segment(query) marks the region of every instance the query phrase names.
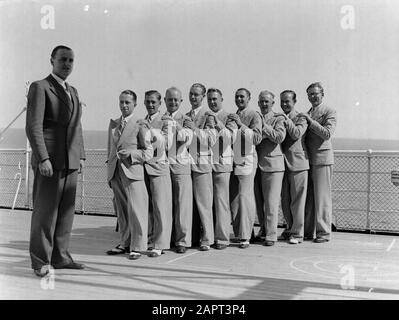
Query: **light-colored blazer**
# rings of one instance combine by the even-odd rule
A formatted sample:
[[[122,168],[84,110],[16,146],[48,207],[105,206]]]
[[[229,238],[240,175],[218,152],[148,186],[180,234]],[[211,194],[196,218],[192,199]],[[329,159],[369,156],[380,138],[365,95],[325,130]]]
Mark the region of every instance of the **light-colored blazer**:
[[[288,170],[293,172],[298,171],[309,170],[309,161],[307,152],[305,142],[306,131],[308,126],[305,118],[297,116],[298,112],[296,110],[292,110],[288,115],[288,119],[286,121],[286,136],[284,140],[281,144],[281,146],[284,156],[286,166]]]
[[[240,129],[237,130],[237,136],[233,145],[234,159],[234,175],[249,175],[255,171],[257,166],[257,155],[255,147],[262,139],[262,120],[260,116],[256,111],[252,110],[247,107],[246,109],[237,112],[243,125]]]
[[[312,119],[308,127],[308,131],[306,135],[305,141],[309,157],[309,161],[311,165],[330,165],[334,164],[334,157],[331,139],[335,130],[337,122],[337,114],[335,110],[323,104],[317,106],[313,112],[311,108],[308,112]]]
[[[172,146],[172,138],[173,137],[169,136],[170,140],[168,143],[168,135],[163,132],[162,129],[164,125],[164,121],[161,119],[163,114],[159,113],[150,123],[151,138],[153,150],[153,157],[145,162],[145,170],[149,175],[158,176],[169,175],[169,163],[167,155],[168,146]],[[149,121],[148,114],[145,119],[145,120]]]
[[[260,169],[265,172],[274,172],[285,171],[284,161],[284,157],[281,148],[281,144],[284,140],[286,135],[286,131],[284,123],[285,119],[283,116],[279,115],[272,111],[260,116],[263,118],[262,139],[261,143],[257,145],[258,159],[258,165]]]
[[[117,151],[124,149],[128,150],[130,153],[130,157],[122,161],[119,161],[125,175],[128,179],[135,180],[144,180],[144,168],[143,163],[153,157],[153,148],[151,144],[151,135],[148,129],[144,126],[137,123],[138,119],[134,115],[127,123],[121,135],[119,135],[119,129],[121,121],[121,117],[113,120],[111,118],[108,130],[107,161],[107,172],[108,182],[113,178],[116,168],[117,170],[118,158]]]
[[[189,151],[191,158],[191,170],[194,172],[203,173],[207,173],[212,171],[212,147],[215,143],[217,134],[216,130],[210,129],[203,129],[207,118],[206,111],[207,111],[203,106],[198,113],[193,117],[191,115],[191,111],[185,114],[192,120],[196,128],[193,131],[193,138],[189,147]]]
[[[168,139],[172,143],[168,147],[168,156],[170,172],[175,175],[186,174],[191,174],[191,158],[188,151],[188,147],[191,143],[193,136],[193,131],[187,128],[182,128],[181,130],[177,130],[176,126],[169,122],[168,129]],[[173,119],[176,122],[182,127],[183,127],[185,119],[190,119],[179,111],[177,111]]]
[[[233,151],[232,146],[237,136],[237,127],[235,123],[233,123],[233,131],[230,130],[224,127],[219,132],[215,143],[212,148],[213,163],[212,168],[214,172],[231,172],[233,169]],[[219,121],[225,126],[227,122],[227,117],[229,113],[221,109],[216,115]]]
[[[71,101],[63,87],[55,79],[50,74],[47,78],[32,83],[29,89],[25,132],[32,148],[32,166],[36,167],[38,163],[48,158],[52,164],[54,170],[73,169],[79,169],[80,165],[80,159],[85,159],[85,155],[81,122],[82,109],[79,100],[77,91],[74,87],[70,86]]]

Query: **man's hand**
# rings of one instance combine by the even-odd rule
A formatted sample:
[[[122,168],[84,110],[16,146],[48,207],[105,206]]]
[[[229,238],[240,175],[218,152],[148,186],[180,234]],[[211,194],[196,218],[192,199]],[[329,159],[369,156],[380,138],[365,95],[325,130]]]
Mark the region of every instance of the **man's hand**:
[[[119,159],[124,160],[128,158],[130,156],[130,152],[125,149],[122,149],[117,152]]]
[[[51,177],[53,174],[53,170],[52,165],[49,159],[47,159],[40,163],[39,164],[39,170],[40,174],[47,177]]]
[[[185,119],[183,123],[183,127],[186,128],[193,130],[197,129],[196,128],[195,125],[193,121],[189,119]]]
[[[163,121],[163,124],[161,130],[163,134],[168,134],[169,121],[165,121],[167,120]]]
[[[228,121],[230,122],[227,122],[225,126],[228,130],[233,131],[235,130],[233,129],[237,129],[237,127],[233,121]]]
[[[150,122],[149,124],[148,120],[142,119],[138,120],[137,120],[136,124],[137,122],[138,125],[146,127],[148,129],[150,129]]]
[[[243,125],[240,118],[237,114],[231,113],[228,115],[228,119],[232,121],[236,121],[234,122],[236,123],[238,128],[239,128]]]
[[[298,113],[298,117],[302,117],[305,118],[308,123],[312,120],[308,113],[300,112],[302,113]]]
[[[84,159],[80,159],[79,170],[78,169],[78,174],[81,174],[85,165],[85,161]]]
[[[165,114],[165,116],[164,114],[161,118],[161,120],[167,120],[174,121],[174,119],[170,116]]]

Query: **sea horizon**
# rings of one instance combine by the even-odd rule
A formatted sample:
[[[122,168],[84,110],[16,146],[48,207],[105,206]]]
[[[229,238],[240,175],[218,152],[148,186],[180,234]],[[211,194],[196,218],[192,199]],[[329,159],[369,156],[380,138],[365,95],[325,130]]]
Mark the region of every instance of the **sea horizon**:
[[[334,150],[370,150],[368,149],[379,151],[399,151],[399,140],[369,139],[350,138],[352,137],[345,138],[339,137],[337,138],[333,138],[333,146]],[[10,128],[4,133],[2,141],[0,139],[0,149],[24,149],[26,146],[26,135],[23,128]],[[107,145],[107,130],[83,130],[84,141],[86,149],[106,149]]]

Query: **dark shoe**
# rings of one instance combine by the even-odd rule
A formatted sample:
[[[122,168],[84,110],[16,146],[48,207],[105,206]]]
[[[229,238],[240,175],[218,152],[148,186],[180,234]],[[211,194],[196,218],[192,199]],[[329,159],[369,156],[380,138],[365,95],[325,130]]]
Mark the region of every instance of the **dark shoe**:
[[[257,235],[257,236],[253,238],[253,243],[260,243],[264,241],[265,240],[265,236],[261,236]]]
[[[132,251],[129,254],[129,260],[136,260],[140,258],[141,256],[142,255],[138,252]]]
[[[36,276],[40,277],[44,277],[49,274],[49,270],[50,266],[49,265],[45,265],[43,266],[39,269],[35,269],[33,270]]]
[[[266,246],[274,246],[275,242],[270,240],[265,240],[267,241],[264,241],[263,245]]]
[[[249,241],[243,240],[242,239],[239,245],[239,248],[244,249],[248,248],[250,244]]]
[[[322,238],[317,238],[313,240],[313,242],[318,243],[324,243],[330,241],[328,239]]]
[[[150,252],[148,254],[149,257],[157,257],[162,256],[160,255],[164,253],[163,250],[159,249],[153,249],[149,250]]]
[[[85,265],[80,263],[75,262],[71,262],[65,265],[57,266],[53,266],[55,270],[56,269],[84,269],[85,267]]]
[[[282,233],[277,239],[279,241],[284,241],[289,240],[289,235],[287,234]]]
[[[176,247],[176,253],[183,254],[186,252],[186,247],[182,246],[181,247],[180,245]]]
[[[209,251],[210,250],[210,246],[206,245],[201,245],[199,249],[201,251]]]
[[[222,250],[228,247],[228,245],[226,244],[217,243],[215,246],[215,249],[220,250]]]
[[[116,247],[112,249],[107,251],[106,253],[109,255],[115,255],[128,253],[130,251],[129,248],[130,247],[123,247],[120,245],[116,246]]]

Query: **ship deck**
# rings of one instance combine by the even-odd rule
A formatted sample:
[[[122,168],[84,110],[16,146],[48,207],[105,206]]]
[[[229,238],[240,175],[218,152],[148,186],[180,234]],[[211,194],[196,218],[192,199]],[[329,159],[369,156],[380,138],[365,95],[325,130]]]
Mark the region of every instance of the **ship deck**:
[[[170,251],[157,258],[143,257],[134,261],[128,260],[126,255],[108,256],[104,252],[116,245],[118,237],[115,231],[115,217],[83,215],[76,215],[73,228],[70,249],[75,260],[86,265],[85,270],[55,270],[52,286],[34,275],[30,267],[28,247],[31,211],[0,209],[0,299],[23,300],[40,299],[93,300],[116,300],[121,299],[144,300],[264,300],[278,299],[285,300],[296,300],[395,299],[399,299],[399,244],[396,236],[388,235],[334,232],[332,241],[322,244],[306,241],[298,245],[291,245],[285,242],[278,242],[274,247],[266,247],[260,244],[253,244],[247,249],[239,249],[234,243],[224,250],[200,251],[196,248],[191,248],[183,255]]]

